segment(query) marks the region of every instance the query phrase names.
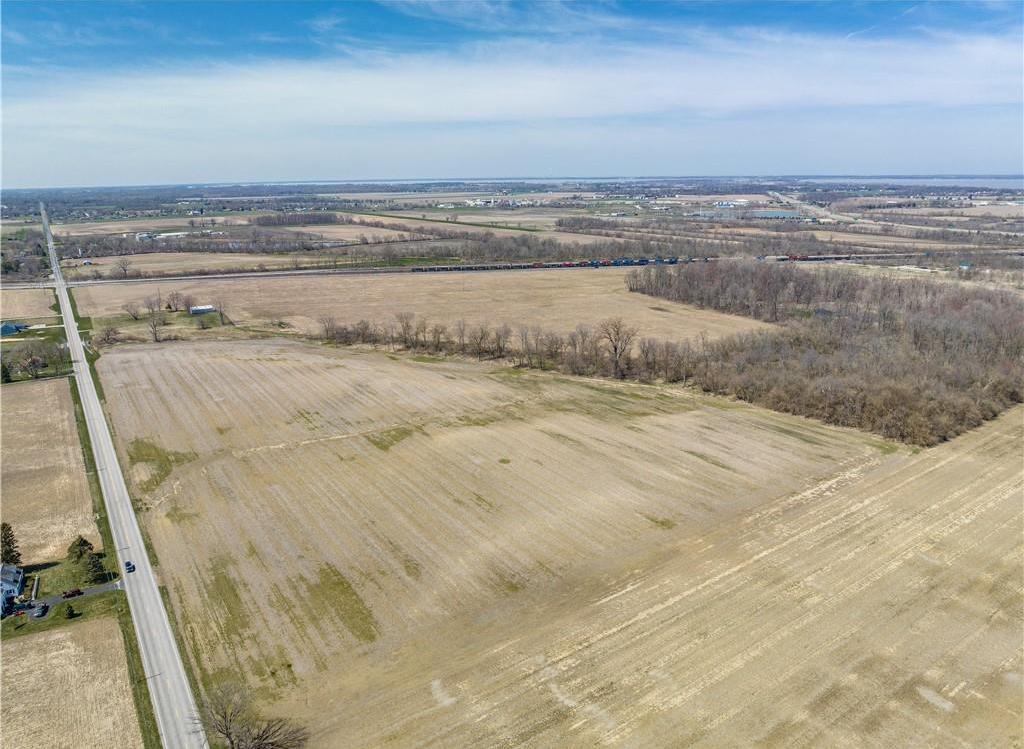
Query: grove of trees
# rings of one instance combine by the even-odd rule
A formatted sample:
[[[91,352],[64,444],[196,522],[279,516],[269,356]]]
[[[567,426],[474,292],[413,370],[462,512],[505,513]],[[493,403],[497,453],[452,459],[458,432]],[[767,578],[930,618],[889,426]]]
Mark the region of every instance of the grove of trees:
[[[928,279],[902,279],[835,268],[798,268],[787,263],[723,262],[636,270],[627,278],[631,291],[782,324],[774,330],[736,335],[703,345],[694,380],[706,391],[732,395],[777,410],[814,417],[831,424],[855,427],[918,445],[932,445],[974,427],[1024,399],[1024,306],[1014,293]]]

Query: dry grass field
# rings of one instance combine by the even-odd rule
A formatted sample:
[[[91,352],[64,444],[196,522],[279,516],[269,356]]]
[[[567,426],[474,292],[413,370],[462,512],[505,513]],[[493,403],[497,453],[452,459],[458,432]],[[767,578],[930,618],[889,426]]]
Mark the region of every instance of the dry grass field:
[[[513,226],[522,219],[500,221],[485,213],[461,212],[456,208],[445,212],[445,214],[458,214],[460,223],[440,221],[436,217],[432,220],[421,220],[412,212],[408,215],[382,215],[350,214],[355,221],[373,221],[396,227],[406,227],[413,230],[420,228],[425,230],[442,228],[454,232],[475,235],[489,233],[501,237],[520,237],[526,234],[538,240],[551,239],[567,244],[573,244],[581,246],[581,252],[585,253],[585,246],[592,243],[609,241],[606,237],[553,230],[543,230],[513,229],[478,225],[491,222],[506,223]]]
[[[0,315],[3,319],[34,318],[41,317],[58,316],[51,307],[56,301],[52,290],[44,288],[28,288],[24,289],[0,289]]]
[[[235,215],[194,217],[186,216],[162,218],[145,218],[105,221],[56,223],[52,224],[52,230],[56,240],[65,235],[98,235],[119,234],[152,231],[188,231],[194,228],[189,222],[196,221],[212,222],[217,226],[246,226],[254,216],[265,215],[266,211],[255,211]],[[201,230],[196,226],[195,231]]]
[[[4,749],[37,749],[41,747],[68,749],[91,747],[141,748],[143,744],[133,702],[121,631],[113,616],[71,624],[39,633],[4,641],[2,645],[2,741]]]
[[[675,340],[694,337],[704,332],[712,338],[764,326],[757,321],[628,293],[623,280],[628,269],[613,268],[589,269],[475,273],[388,274],[357,276],[311,276],[295,278],[242,279],[208,279],[160,284],[164,293],[175,289],[192,295],[201,304],[221,297],[228,301],[230,318],[238,324],[260,326],[281,318],[298,330],[311,333],[319,330],[318,318],[333,314],[339,322],[353,323],[362,318],[378,322],[393,321],[396,313],[408,311],[450,324],[463,317],[469,324],[487,320],[493,325],[540,325],[549,330],[567,331],[582,323],[592,325],[608,317],[619,316],[637,326],[643,335]],[[86,285],[73,289],[80,313],[100,318],[121,315],[124,302],[141,300],[157,291],[154,284],[127,284]]]
[[[0,469],[3,497],[0,516],[15,529],[24,562],[34,563],[63,558],[69,543],[80,533],[100,548],[101,542],[93,516],[92,504],[75,423],[74,408],[67,378],[27,381],[4,385],[0,413],[1,446]]]
[[[357,243],[364,237],[370,243],[384,242],[413,237],[417,235],[402,231],[392,229],[353,224],[316,224],[291,227],[280,227],[279,231],[284,231],[316,236],[329,240],[339,240]]]
[[[615,383],[270,340],[116,347],[99,361],[115,433],[144,514],[189,651],[205,684],[240,676],[256,687],[269,710],[296,717],[314,730],[314,746],[794,746],[1015,745],[1021,730],[1022,415],[1021,408],[951,443],[916,453],[860,434],[672,388]]]
[[[155,275],[171,273],[178,274],[200,271],[231,270],[258,270],[260,265],[268,269],[286,269],[294,267],[296,262],[305,267],[326,259],[322,253],[292,253],[286,254],[195,252],[156,252],[130,255],[130,272],[139,272]],[[116,275],[120,272],[115,263],[119,258],[110,256],[91,258],[91,265],[83,265],[81,260],[66,260],[61,263],[66,279],[71,280],[87,278],[98,272],[105,276]]]

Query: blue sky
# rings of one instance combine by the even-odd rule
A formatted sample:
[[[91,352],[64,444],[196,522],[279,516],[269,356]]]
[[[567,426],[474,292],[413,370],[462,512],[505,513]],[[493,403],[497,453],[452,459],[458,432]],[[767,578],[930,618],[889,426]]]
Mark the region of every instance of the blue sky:
[[[1024,75],[1021,2],[732,3],[728,2],[462,2],[458,0],[404,0],[392,2],[126,2],[2,2],[3,182],[5,187],[224,181],[720,174],[1021,173]]]

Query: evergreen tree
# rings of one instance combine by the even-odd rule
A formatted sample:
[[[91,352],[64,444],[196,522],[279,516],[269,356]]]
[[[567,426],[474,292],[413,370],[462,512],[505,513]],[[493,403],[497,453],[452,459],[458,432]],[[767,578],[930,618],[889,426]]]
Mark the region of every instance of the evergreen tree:
[[[99,556],[94,553],[90,553],[83,558],[81,566],[86,583],[91,584],[99,584],[105,582],[107,578],[107,573]]]
[[[74,618],[78,614],[70,603],[66,605],[64,613],[65,618],[70,620]]]
[[[85,557],[94,551],[93,545],[83,537],[79,535],[68,548],[68,558],[75,562],[79,562]]]
[[[8,523],[4,522],[0,524],[0,555],[3,563],[21,565],[21,556],[15,536],[12,528]]]
[[[0,382],[4,383],[8,383],[12,382],[12,378],[10,370],[6,362],[4,361],[0,361]]]

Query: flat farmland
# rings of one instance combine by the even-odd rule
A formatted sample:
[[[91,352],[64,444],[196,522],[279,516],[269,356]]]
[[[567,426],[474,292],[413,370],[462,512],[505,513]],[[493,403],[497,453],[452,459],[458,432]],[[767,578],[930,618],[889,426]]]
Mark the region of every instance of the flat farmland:
[[[39,747],[108,747],[141,748],[143,744],[133,701],[121,631],[115,618],[105,617],[64,626],[35,634],[5,640],[2,645],[2,708],[3,746],[7,749],[35,749]]]
[[[377,243],[422,236],[399,230],[356,224],[324,224],[322,225],[306,225],[291,227],[280,227],[279,231],[299,233],[306,235],[315,235],[330,240],[338,240],[356,243],[360,242],[365,237],[368,243]]]
[[[350,276],[331,275],[269,278],[207,279],[161,284],[164,293],[174,290],[193,295],[199,304],[222,298],[228,301],[230,317],[239,325],[265,326],[273,319],[282,319],[301,332],[314,333],[319,329],[318,318],[332,314],[340,322],[354,323],[360,319],[393,323],[395,313],[406,311],[451,324],[462,318],[470,324],[486,321],[495,326],[507,321],[515,330],[521,325],[541,325],[544,329],[566,332],[581,324],[593,325],[603,319],[618,316],[637,326],[643,335],[675,340],[694,337],[703,332],[714,338],[740,331],[762,329],[765,325],[754,320],[691,307],[627,292],[624,280],[628,268],[607,268],[475,273],[405,273]],[[154,284],[116,284],[81,285],[73,290],[80,312],[99,318],[120,315],[125,302],[138,302],[155,292]]]
[[[5,320],[13,318],[32,318],[58,316],[51,307],[56,301],[52,290],[44,288],[26,288],[24,289],[0,289],[0,314]]]
[[[145,218],[103,221],[56,223],[52,224],[52,230],[55,238],[65,235],[101,235],[130,233],[152,231],[183,231],[194,230],[199,231],[200,227],[193,227],[190,222],[194,221],[198,224],[200,220],[207,223],[212,221],[215,226],[247,226],[253,217],[267,213],[255,211],[224,216],[186,216],[159,218]]]
[[[314,731],[314,746],[513,745],[908,745],[927,737],[929,746],[959,745],[972,735],[991,746],[1012,742],[1020,731],[1021,523],[1021,408],[949,444],[917,453],[863,435],[674,388],[616,383],[271,340],[115,347],[98,361],[119,448],[139,499],[187,648],[205,685],[240,676],[256,688],[268,710],[297,717]]]
[[[0,417],[3,438],[0,447],[0,481],[3,487],[2,519],[14,527],[25,563],[34,563],[63,558],[69,544],[80,533],[99,548],[101,543],[93,515],[93,508],[76,427],[69,382],[66,378],[8,383],[3,386],[3,399]]]
[[[421,228],[426,231],[440,229],[472,235],[488,233],[501,237],[520,237],[526,235],[539,239],[552,239],[563,243],[580,245],[582,250],[588,244],[608,241],[607,237],[554,230],[537,230],[494,227],[483,225],[498,219],[492,219],[486,214],[473,212],[461,214],[458,209],[448,209],[445,214],[459,214],[463,223],[440,220],[436,218],[432,220],[423,220],[411,214],[409,216],[399,215],[350,214],[355,221],[372,220],[393,227],[404,227],[414,231]],[[516,221],[497,221],[509,225],[515,225]]]
[[[202,271],[233,270],[240,269],[253,271],[262,266],[268,269],[286,269],[294,267],[296,263],[305,267],[328,260],[329,256],[319,253],[291,253],[285,254],[194,252],[154,252],[127,256],[130,263],[130,271],[156,275],[171,273],[178,274]],[[97,272],[107,276],[120,274],[115,262],[121,258],[113,256],[90,258],[91,264],[86,266],[79,260],[64,260],[61,264],[69,281],[86,278]]]

